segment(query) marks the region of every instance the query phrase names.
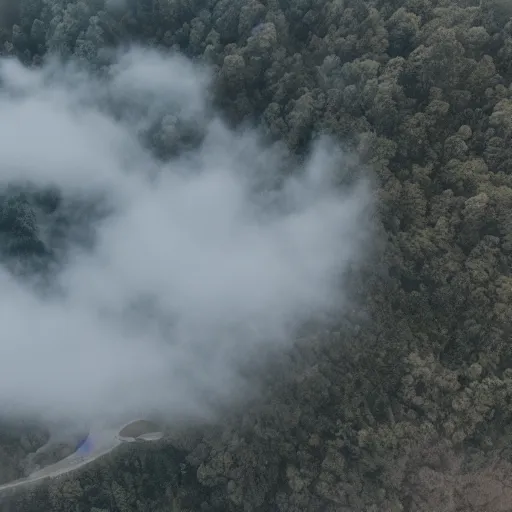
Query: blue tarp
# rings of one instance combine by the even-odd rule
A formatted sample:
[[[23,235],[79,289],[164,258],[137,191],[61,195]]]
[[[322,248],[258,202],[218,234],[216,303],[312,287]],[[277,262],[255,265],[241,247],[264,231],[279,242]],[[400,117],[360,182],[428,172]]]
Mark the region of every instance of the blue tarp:
[[[84,455],[89,454],[92,448],[92,442],[91,438],[88,436],[79,441],[76,448],[76,452]]]

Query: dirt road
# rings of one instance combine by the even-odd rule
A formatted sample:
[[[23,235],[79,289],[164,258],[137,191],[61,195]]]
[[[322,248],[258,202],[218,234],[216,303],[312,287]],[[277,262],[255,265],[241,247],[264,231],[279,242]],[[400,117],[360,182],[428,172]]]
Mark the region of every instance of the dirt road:
[[[87,440],[87,451],[80,449],[58,462],[45,467],[32,473],[27,477],[10,482],[0,486],[0,494],[4,491],[12,490],[19,487],[28,486],[46,479],[56,477],[76,470],[113,451],[116,447],[125,442],[135,441],[135,439],[127,439],[119,437],[119,433],[125,426],[118,428],[102,428],[90,431]],[[162,433],[158,432],[141,435],[139,439],[146,442],[155,441],[162,437]]]

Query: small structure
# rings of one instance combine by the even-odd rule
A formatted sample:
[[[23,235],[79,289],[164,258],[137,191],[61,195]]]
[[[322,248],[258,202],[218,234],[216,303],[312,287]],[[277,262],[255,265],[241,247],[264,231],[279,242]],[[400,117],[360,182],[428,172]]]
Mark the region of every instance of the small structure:
[[[128,424],[121,429],[118,434],[118,439],[124,442],[149,441],[155,441],[160,439],[164,436],[160,426],[152,421],[144,420],[137,420]]]

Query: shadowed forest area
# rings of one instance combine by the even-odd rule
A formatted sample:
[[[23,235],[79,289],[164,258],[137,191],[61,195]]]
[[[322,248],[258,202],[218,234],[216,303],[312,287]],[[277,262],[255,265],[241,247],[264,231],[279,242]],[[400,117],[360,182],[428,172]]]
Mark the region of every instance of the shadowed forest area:
[[[265,378],[264,396],[248,408],[234,412],[220,425],[174,434],[149,448],[128,446],[82,471],[39,487],[0,498],[1,512],[360,512],[503,512],[512,510],[512,96],[512,3],[505,0],[130,0],[120,2],[97,0],[19,0],[16,4],[0,1],[0,46],[3,56],[15,56],[27,65],[39,66],[47,52],[76,57],[97,70],[106,65],[105,50],[129,42],[175,50],[214,68],[213,101],[232,125],[257,124],[270,141],[281,141],[300,158],[317,134],[329,134],[360,160],[352,172],[368,167],[377,179],[376,253],[352,279],[353,312],[339,321],[338,327],[303,337],[292,350],[274,360]],[[35,208],[58,213],[59,197],[12,189],[0,191],[0,232],[2,259],[7,266],[38,254],[40,265],[52,256],[52,247],[37,237]],[[22,477],[24,457],[46,441],[45,433],[6,427],[0,434],[0,482]],[[194,138],[178,126],[171,134],[164,122],[152,131],[151,142],[163,159],[179,151]],[[68,221],[61,217],[55,227],[65,233]]]

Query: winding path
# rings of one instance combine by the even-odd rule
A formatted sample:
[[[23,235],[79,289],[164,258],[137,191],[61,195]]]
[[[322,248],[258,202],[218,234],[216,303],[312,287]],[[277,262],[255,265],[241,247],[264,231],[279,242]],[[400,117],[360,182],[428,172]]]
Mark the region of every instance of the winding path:
[[[90,440],[88,444],[90,448],[88,452],[84,453],[79,449],[72,454],[56,463],[47,466],[32,473],[28,476],[2,485],[0,485],[0,493],[33,484],[49,478],[53,478],[76,470],[111,452],[121,444],[126,442],[147,441],[157,441],[163,437],[163,432],[151,432],[141,435],[136,438],[124,438],[118,434],[127,426],[125,425],[120,428],[99,429],[90,431],[86,442]]]

